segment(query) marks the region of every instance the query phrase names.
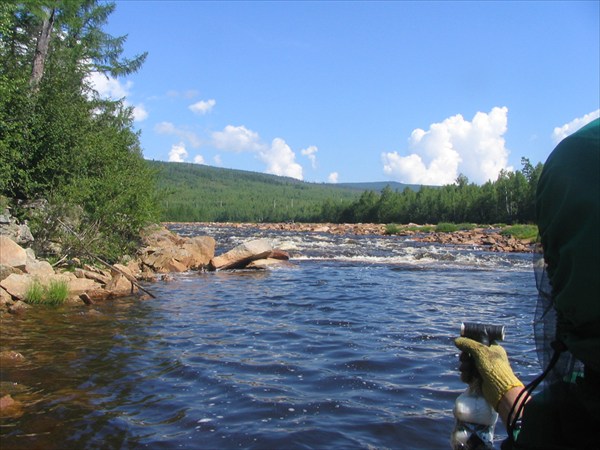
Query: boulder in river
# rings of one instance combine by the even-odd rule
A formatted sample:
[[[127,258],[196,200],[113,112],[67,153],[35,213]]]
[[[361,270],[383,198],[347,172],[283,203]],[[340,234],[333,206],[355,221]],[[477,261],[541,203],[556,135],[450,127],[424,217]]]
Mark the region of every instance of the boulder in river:
[[[237,269],[246,267],[252,261],[266,258],[272,253],[273,249],[271,242],[267,239],[258,239],[246,242],[219,256],[212,258],[208,266],[209,270]]]
[[[159,228],[147,233],[143,237],[144,247],[139,250],[138,257],[141,269],[148,267],[155,273],[183,272],[188,270],[199,269],[207,265],[214,255],[215,246],[215,242],[214,238],[208,236],[186,237],[182,237],[164,228]]]

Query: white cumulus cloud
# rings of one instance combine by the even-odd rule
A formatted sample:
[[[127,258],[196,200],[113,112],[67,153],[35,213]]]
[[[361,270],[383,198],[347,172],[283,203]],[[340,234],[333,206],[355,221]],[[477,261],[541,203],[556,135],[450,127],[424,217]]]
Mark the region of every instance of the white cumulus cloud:
[[[87,75],[87,79],[91,86],[101,97],[110,98],[116,100],[129,96],[129,91],[132,85],[132,81],[126,81],[123,83],[118,79],[102,73],[95,71]]]
[[[221,156],[217,154],[213,158],[214,163],[218,166],[222,166],[223,165],[222,158]]]
[[[271,146],[260,151],[259,154],[259,158],[267,164],[266,172],[272,174],[282,176],[286,176],[301,180],[303,179],[303,170],[301,165],[295,162],[295,154],[282,138],[275,138],[272,142]]]
[[[195,164],[204,164],[205,162],[205,161],[202,155],[196,155],[193,160]]]
[[[587,114],[582,117],[574,119],[570,122],[559,127],[554,128],[552,135],[552,138],[555,144],[557,144],[561,141],[568,136],[581,128],[600,116],[600,109],[599,109]]]
[[[142,103],[139,104],[134,106],[133,111],[133,115],[134,121],[139,122],[143,121],[144,120],[148,117],[148,113],[145,107]]]
[[[248,129],[244,126],[237,126],[227,125],[223,131],[217,131],[212,133],[213,144],[215,147],[223,150],[239,152],[246,151],[259,151],[263,148],[263,144],[261,144],[259,134]]]
[[[123,102],[125,106],[133,106],[133,117],[134,121],[139,122],[144,120],[149,116],[143,104],[131,105],[127,99],[130,94],[130,90],[133,85],[131,81],[122,82],[118,79],[93,70],[87,77],[87,81],[92,88],[96,91],[101,98],[107,98],[113,100],[119,100],[124,99]]]
[[[180,144],[174,144],[171,148],[170,152],[169,153],[169,161],[172,162],[184,162],[188,155],[188,153],[183,143],[178,143]]]
[[[213,99],[211,99],[206,101],[202,100],[195,103],[189,106],[189,108],[192,112],[203,115],[211,111],[214,106],[216,105],[216,101]]]
[[[384,173],[401,182],[414,184],[441,185],[453,183],[459,174],[465,174],[472,182],[483,183],[489,180],[495,180],[502,169],[510,169],[507,165],[509,151],[505,147],[504,135],[507,129],[507,119],[508,107],[494,107],[489,113],[477,112],[471,121],[465,120],[461,114],[450,117],[439,123],[431,124],[429,130],[415,129],[409,139],[410,155],[402,156],[397,152],[382,153],[382,158]]]
[[[328,182],[331,183],[338,183],[339,176],[338,172],[333,172],[328,175]]]
[[[190,143],[191,147],[198,148],[201,144],[201,139],[192,131],[181,128],[176,127],[173,123],[164,121],[159,123],[154,126],[154,131],[159,134],[174,135]]]
[[[308,148],[304,149],[301,150],[301,154],[305,156],[310,160],[312,168],[316,168],[316,153],[318,152],[318,148],[315,146],[309,146]]]
[[[279,138],[274,138],[270,146],[263,142],[260,138],[259,134],[243,126],[239,126],[227,125],[222,131],[212,132],[212,141],[214,146],[219,149],[227,151],[252,153],[259,159],[266,164],[265,172],[276,175],[290,177],[303,180],[303,167],[295,161],[295,153],[283,139]],[[317,150],[315,146],[310,152],[311,154]]]

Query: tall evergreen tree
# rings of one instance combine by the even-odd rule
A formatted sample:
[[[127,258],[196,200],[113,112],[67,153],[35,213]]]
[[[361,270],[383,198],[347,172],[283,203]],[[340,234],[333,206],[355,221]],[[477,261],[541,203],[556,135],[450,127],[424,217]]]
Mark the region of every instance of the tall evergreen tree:
[[[142,156],[138,135],[133,131],[132,112],[123,102],[100,98],[89,80],[96,72],[108,76],[121,76],[136,72],[143,63],[146,53],[130,59],[122,57],[126,37],[113,37],[101,30],[116,5],[95,0],[31,0],[26,2],[7,1],[0,4],[0,147],[1,193],[8,197],[28,201],[43,197],[57,204],[82,207],[84,223],[92,224],[108,244],[95,250],[113,257],[127,249],[140,227],[155,218],[153,176]]]

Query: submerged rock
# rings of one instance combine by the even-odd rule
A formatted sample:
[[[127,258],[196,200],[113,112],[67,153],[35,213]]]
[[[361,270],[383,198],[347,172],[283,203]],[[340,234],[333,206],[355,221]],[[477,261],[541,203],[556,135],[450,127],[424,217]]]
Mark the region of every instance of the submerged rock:
[[[16,400],[14,400],[10,394],[6,394],[0,398],[0,417],[5,418],[13,418],[20,417],[24,412],[23,404]]]

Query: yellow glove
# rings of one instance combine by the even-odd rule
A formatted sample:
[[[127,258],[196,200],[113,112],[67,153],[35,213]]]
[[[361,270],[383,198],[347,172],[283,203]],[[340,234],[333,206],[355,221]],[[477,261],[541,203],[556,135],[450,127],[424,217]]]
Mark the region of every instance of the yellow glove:
[[[455,339],[455,345],[462,351],[466,353],[473,358],[478,374],[482,381],[482,391],[485,398],[488,403],[497,410],[498,404],[506,392],[515,387],[522,387],[523,383],[515,376],[510,365],[506,352],[500,345],[494,344],[487,346],[469,338],[460,337]]]

